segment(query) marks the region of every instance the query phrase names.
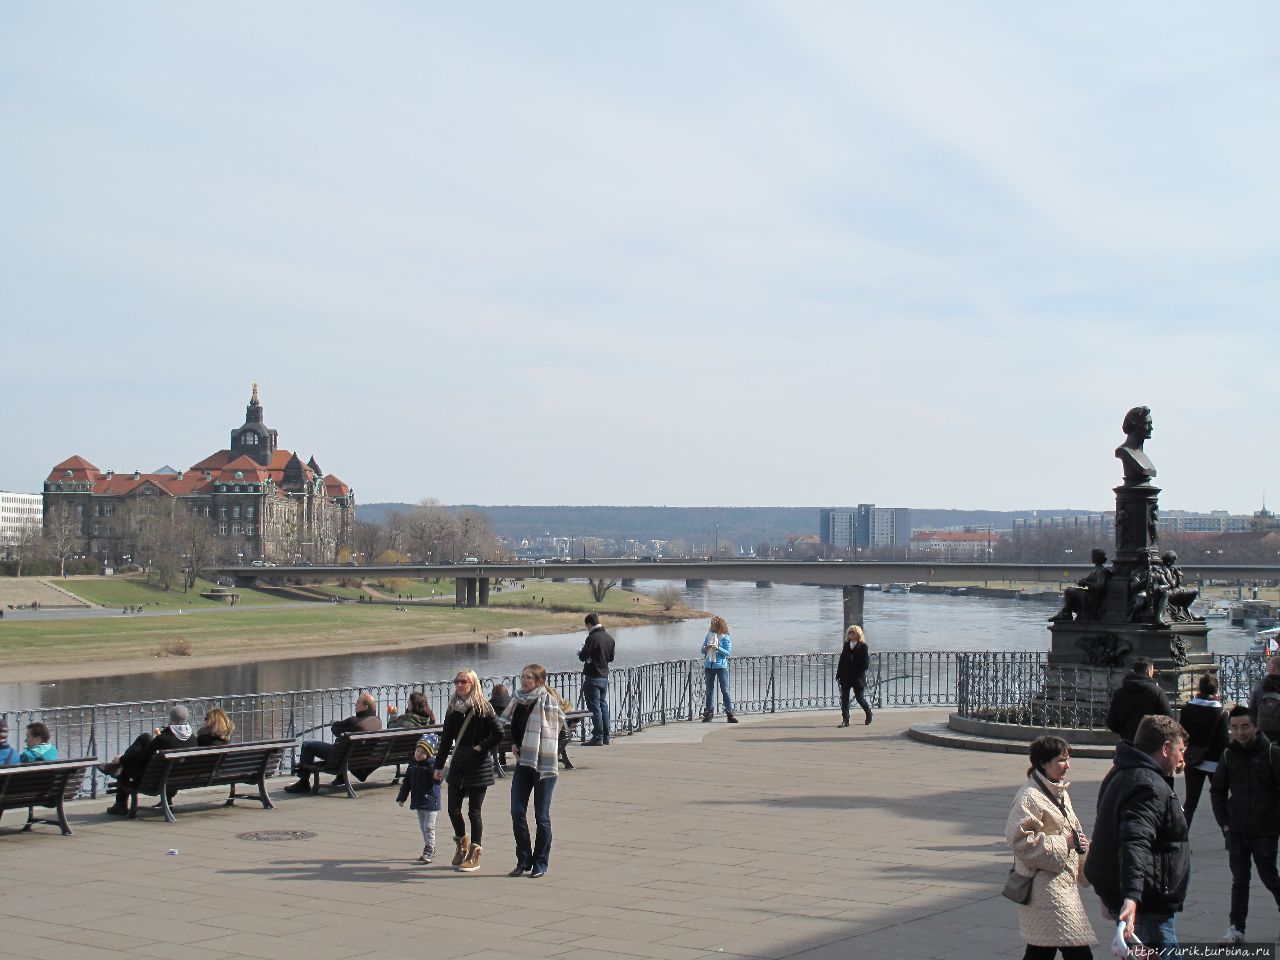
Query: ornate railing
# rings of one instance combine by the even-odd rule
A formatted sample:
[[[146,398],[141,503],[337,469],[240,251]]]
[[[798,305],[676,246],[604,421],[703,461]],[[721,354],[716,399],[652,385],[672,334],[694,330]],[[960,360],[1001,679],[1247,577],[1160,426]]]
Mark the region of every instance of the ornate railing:
[[[881,652],[872,654],[866,695],[875,707],[955,706],[962,716],[1040,726],[1101,727],[1115,678],[1090,669],[1049,665],[1045,653],[940,652]],[[350,714],[360,692],[372,693],[382,711],[393,705],[403,712],[412,691],[422,690],[440,717],[453,690],[451,679],[345,687],[283,692],[0,711],[9,724],[11,741],[20,744],[27,722],[44,721],[62,757],[94,756],[105,760],[122,753],[138,735],[164,725],[174,703],[186,703],[196,726],[213,706],[225,709],[236,725],[236,740],[287,738],[329,739],[331,723]],[[737,712],[768,713],[837,708],[836,653],[732,658],[729,685]],[[614,734],[637,733],[651,726],[696,719],[702,712],[706,692],[701,660],[676,660],[613,669],[609,684]],[[1244,701],[1262,674],[1262,659],[1222,654],[1216,659],[1225,701]],[[550,673],[547,681],[572,703],[582,707],[581,673],[575,669]],[[509,674],[483,678],[486,693],[500,682],[514,690],[518,680]],[[85,785],[94,796],[103,788],[99,774]]]

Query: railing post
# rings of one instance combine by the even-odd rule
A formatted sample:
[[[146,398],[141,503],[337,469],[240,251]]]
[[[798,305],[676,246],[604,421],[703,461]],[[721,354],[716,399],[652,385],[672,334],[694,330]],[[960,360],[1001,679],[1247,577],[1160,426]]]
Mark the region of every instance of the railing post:
[[[667,689],[666,680],[667,672],[664,665],[660,665],[659,670],[659,692],[660,714],[662,726],[667,724]]]
[[[777,668],[777,655],[771,655],[769,659],[770,663],[769,685],[770,693],[770,705],[769,712],[772,714],[776,713],[777,705],[777,686],[776,682]]]

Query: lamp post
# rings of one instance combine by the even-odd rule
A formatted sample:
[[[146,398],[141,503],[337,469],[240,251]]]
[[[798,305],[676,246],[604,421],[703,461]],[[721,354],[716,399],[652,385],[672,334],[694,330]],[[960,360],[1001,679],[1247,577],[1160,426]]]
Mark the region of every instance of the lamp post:
[[[714,524],[714,532],[715,548],[713,556],[713,559],[718,560],[719,552],[718,522]]]

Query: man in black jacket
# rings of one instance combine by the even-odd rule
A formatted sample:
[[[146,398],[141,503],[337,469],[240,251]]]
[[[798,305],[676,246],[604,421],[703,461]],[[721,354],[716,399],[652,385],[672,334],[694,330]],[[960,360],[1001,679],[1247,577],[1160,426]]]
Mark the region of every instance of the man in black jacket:
[[[600,623],[598,615],[593,612],[586,615],[584,622],[588,629],[588,635],[578,655],[579,660],[584,662],[583,675],[583,691],[587,706],[592,715],[593,726],[592,737],[584,746],[608,745],[610,741],[610,710],[607,697],[608,687],[609,664],[614,660],[615,642]]]
[[[106,813],[116,816],[126,816],[129,811],[131,796],[135,792],[152,757],[161,750],[193,748],[197,745],[190,723],[189,711],[184,705],[176,705],[170,710],[167,726],[152,733],[140,734],[122,756],[115,757],[112,762],[117,771],[116,800]]]
[[[1132,663],[1132,673],[1124,678],[1121,685],[1113,694],[1106,720],[1106,726],[1124,740],[1133,742],[1136,730],[1144,717],[1152,714],[1174,717],[1173,711],[1163,690],[1154,679],[1154,664],[1146,658],[1135,658]]]
[[[1225,836],[1232,878],[1229,927],[1223,938],[1228,943],[1244,943],[1249,900],[1251,861],[1256,864],[1259,877],[1280,906],[1280,875],[1277,871],[1277,849],[1280,830],[1277,808],[1280,803],[1280,753],[1264,733],[1259,731],[1247,706],[1237,705],[1230,712],[1230,744],[1224,752],[1213,776],[1210,791],[1214,815]]]
[[[1125,922],[1129,934],[1135,933],[1144,944],[1155,946],[1177,946],[1175,915],[1183,908],[1189,880],[1190,856],[1186,820],[1172,780],[1183,762],[1187,732],[1170,717],[1157,715],[1146,717],[1139,725],[1132,744],[1125,740],[1117,744],[1115,761],[1100,787],[1096,820],[1084,872],[1110,915]]]
[[[311,773],[325,764],[334,747],[333,743],[319,740],[307,740],[302,743],[297,771],[299,779],[285,788],[286,793],[311,793]],[[361,692],[355,704],[355,715],[331,723],[331,732],[335,739],[341,734],[360,732],[375,732],[384,729],[378,716],[376,699],[369,692]],[[335,778],[334,784],[342,784],[341,778]]]
[[[1257,686],[1251,691],[1249,706],[1256,726],[1272,740],[1280,743],[1280,698],[1273,695],[1280,694],[1280,655],[1268,658],[1266,673]]]

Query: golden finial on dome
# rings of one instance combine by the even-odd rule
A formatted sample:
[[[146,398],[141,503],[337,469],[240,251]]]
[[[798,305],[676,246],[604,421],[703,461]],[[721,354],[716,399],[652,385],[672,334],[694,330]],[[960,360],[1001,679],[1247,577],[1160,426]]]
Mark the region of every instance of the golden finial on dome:
[[[256,381],[252,385],[251,405],[259,405],[258,385]]]

